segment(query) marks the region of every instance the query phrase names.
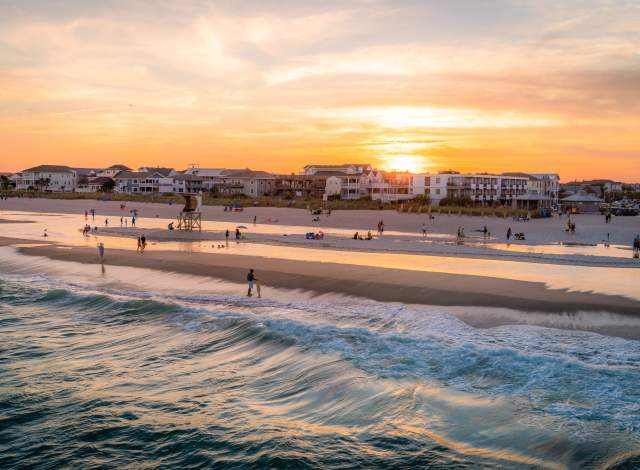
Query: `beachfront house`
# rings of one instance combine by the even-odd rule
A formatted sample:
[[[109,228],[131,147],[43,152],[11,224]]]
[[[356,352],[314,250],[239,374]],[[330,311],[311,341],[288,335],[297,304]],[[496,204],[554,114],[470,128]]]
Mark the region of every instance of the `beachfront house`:
[[[75,192],[99,192],[103,191],[108,192],[112,190],[115,186],[115,181],[111,178],[104,176],[99,177],[95,177],[91,178],[83,177],[79,178],[78,183],[75,189]]]
[[[405,172],[393,172],[373,171],[366,175],[368,192],[371,199],[383,202],[395,202],[413,199],[420,195],[426,196],[425,191],[425,176],[413,174]]]
[[[215,188],[217,184],[219,184],[222,178],[223,174],[226,170],[223,168],[200,168],[196,166],[186,169],[184,172],[185,175],[191,175],[196,176],[200,178],[202,182],[202,190],[209,192],[215,192]]]
[[[303,175],[326,178],[325,193],[328,196],[339,196],[340,199],[349,200],[358,199],[369,196],[369,183],[374,172],[370,164],[342,164],[340,165],[308,165],[304,167]]]
[[[161,194],[174,192],[173,176],[168,176],[160,172],[154,171],[140,171],[136,172],[130,171],[121,171],[114,177],[115,185],[114,191],[125,193],[156,193]]]
[[[172,176],[173,182],[173,193],[198,193],[201,191],[208,191],[203,185],[203,179],[201,176],[193,174],[189,174],[185,173]]]
[[[218,177],[213,188],[214,192],[227,196],[242,195],[249,197],[269,196],[274,194],[276,175],[262,171],[256,171],[248,169],[227,169]]]
[[[116,175],[122,171],[132,171],[132,169],[124,165],[120,164],[116,164],[101,170],[97,172],[95,176],[104,177],[114,178]]]
[[[327,176],[319,175],[305,175],[307,174],[293,175],[277,175],[275,181],[274,195],[279,197],[288,198],[301,197],[308,198],[321,199],[325,194],[327,186]],[[339,195],[339,187],[337,193]]]
[[[41,165],[24,170],[17,174],[15,178],[16,190],[34,190],[52,192],[70,192],[74,191],[77,180],[77,172],[72,168],[62,165]]]

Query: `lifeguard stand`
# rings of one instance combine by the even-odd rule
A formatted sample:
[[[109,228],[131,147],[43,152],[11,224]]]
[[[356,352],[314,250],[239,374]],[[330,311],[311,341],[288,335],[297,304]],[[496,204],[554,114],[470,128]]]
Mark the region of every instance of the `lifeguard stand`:
[[[196,229],[201,232],[201,221],[202,199],[202,191],[197,194],[183,194],[185,201],[185,205],[178,217],[178,223],[177,228],[181,230],[192,231]]]

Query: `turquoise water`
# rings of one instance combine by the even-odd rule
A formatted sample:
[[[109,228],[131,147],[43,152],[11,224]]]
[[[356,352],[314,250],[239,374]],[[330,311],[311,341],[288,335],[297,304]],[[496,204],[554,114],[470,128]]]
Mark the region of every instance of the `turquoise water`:
[[[182,276],[136,269],[88,266],[16,257],[0,256],[0,468],[552,468],[637,468],[640,464],[640,342],[588,332],[526,325],[478,329],[441,310],[336,297],[313,298],[300,293],[289,293],[262,300],[244,298],[234,293],[243,287],[225,283],[207,284]]]

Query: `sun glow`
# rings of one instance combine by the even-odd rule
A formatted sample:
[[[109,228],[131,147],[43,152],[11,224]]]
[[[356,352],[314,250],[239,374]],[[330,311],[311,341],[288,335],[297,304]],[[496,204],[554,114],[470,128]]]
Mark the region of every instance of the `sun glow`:
[[[424,156],[408,155],[394,155],[392,156],[384,157],[381,159],[383,168],[388,171],[397,171],[415,173],[424,173],[430,165]]]

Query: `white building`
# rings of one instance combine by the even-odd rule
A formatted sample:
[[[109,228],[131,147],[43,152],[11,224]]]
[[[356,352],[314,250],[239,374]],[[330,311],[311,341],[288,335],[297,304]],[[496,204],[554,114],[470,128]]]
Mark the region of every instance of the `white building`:
[[[559,202],[560,182],[560,177],[558,174],[546,173],[534,173],[528,174],[529,178],[528,187],[528,194],[537,194],[549,199],[549,204],[554,207],[558,206]]]
[[[174,184],[173,177],[165,175],[159,172],[140,172],[122,171],[114,177],[115,185],[114,190],[118,192],[129,193],[174,193]]]
[[[63,192],[70,192],[74,191],[77,180],[77,174],[75,170],[67,166],[57,165],[42,165],[24,170],[15,176],[16,190],[33,190]]]

